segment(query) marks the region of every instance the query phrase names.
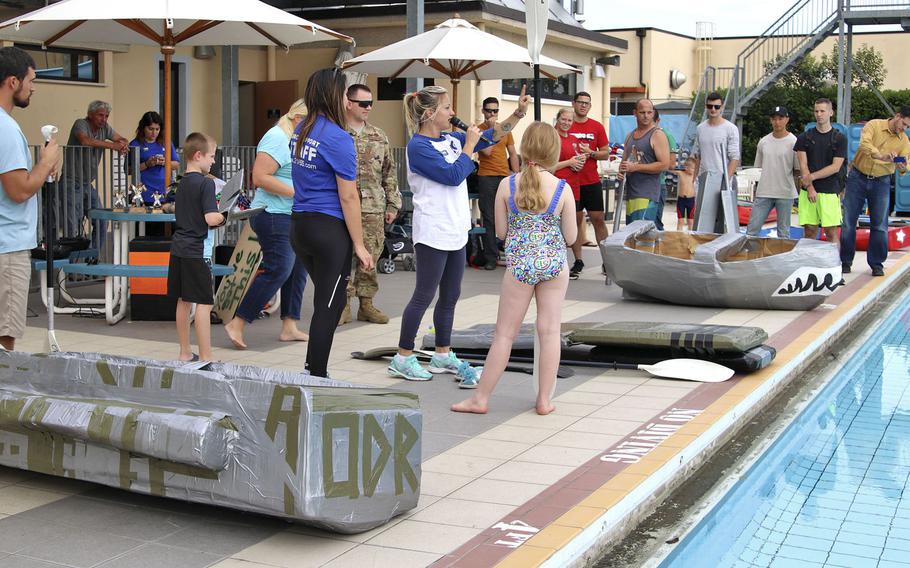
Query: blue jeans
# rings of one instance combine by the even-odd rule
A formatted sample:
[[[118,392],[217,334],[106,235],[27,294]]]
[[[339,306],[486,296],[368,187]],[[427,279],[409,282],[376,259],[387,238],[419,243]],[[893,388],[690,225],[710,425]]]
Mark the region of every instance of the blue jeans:
[[[870,235],[867,253],[867,262],[871,268],[882,268],[888,252],[887,236],[890,192],[890,175],[870,178],[852,168],[848,176],[844,201],[844,222],[840,242],[841,263],[852,264],[855,254],[856,229],[858,218],[867,202],[870,218]]]
[[[747,229],[747,234],[754,236],[758,235],[769,214],[772,209],[776,209],[777,217],[777,234],[778,238],[789,238],[793,203],[793,199],[785,198],[781,199],[777,198],[755,197],[752,206]]]
[[[280,312],[282,320],[289,319],[300,320],[302,298],[307,279],[307,273],[302,263],[292,249],[289,238],[291,215],[263,212],[251,218],[251,226],[256,233],[263,253],[263,272],[256,276],[241,303],[236,310],[236,315],[248,323],[255,321],[263,307],[274,295],[276,291],[281,290]]]
[[[72,182],[66,189],[67,193],[64,199],[58,195],[59,214],[58,219],[63,236],[83,236],[83,220],[87,218],[91,209],[103,208],[97,188],[90,183]],[[107,221],[99,220],[93,220],[91,224],[91,247],[100,250],[104,246],[107,227]]]

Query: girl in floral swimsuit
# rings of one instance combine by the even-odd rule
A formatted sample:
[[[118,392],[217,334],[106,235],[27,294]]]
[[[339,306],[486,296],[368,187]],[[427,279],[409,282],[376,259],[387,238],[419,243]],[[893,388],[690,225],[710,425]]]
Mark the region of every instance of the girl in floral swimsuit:
[[[571,188],[549,172],[557,163],[560,147],[558,135],[551,126],[538,122],[530,125],[522,137],[520,153],[524,161],[521,172],[504,180],[499,187],[495,203],[496,235],[506,241],[507,270],[503,279],[495,335],[483,370],[479,388],[471,398],[452,406],[454,412],[486,413],[489,398],[507,365],[513,341],[519,330],[532,298],[536,298],[537,312],[536,329],[540,342],[539,386],[536,407],[538,414],[548,414],[555,409],[551,401],[560,357],[561,310],[568,283],[568,269],[566,261],[566,247],[576,240],[575,205]]]

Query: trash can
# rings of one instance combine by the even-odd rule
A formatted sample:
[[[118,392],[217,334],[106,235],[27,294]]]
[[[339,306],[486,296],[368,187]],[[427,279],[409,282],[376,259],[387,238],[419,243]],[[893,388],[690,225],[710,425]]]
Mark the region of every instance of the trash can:
[[[131,277],[129,285],[130,293],[130,321],[175,321],[176,299],[167,297],[167,278],[147,278]],[[134,238],[129,244],[129,264],[134,265],[159,265],[168,266],[169,262],[171,241],[158,236],[152,237],[147,236]]]

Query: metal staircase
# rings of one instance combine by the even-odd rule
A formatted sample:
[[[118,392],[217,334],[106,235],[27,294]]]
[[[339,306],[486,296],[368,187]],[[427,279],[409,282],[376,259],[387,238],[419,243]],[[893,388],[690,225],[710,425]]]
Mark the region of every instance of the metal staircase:
[[[765,31],[745,48],[737,58],[732,105],[728,104],[734,121],[745,115],[749,106],[770,88],[780,76],[796,65],[809,53],[824,41],[826,37],[837,29],[841,21],[841,12],[850,0],[799,0]]]
[[[738,123],[747,113],[749,107],[783,75],[823,42],[826,37],[838,31],[843,39],[844,28],[850,25],[847,39],[840,43],[850,49],[852,41],[852,25],[900,24],[906,31],[910,31],[910,0],[799,0],[739,54],[734,68],[707,67],[704,72],[689,115],[689,123],[681,147],[691,148],[695,133],[695,126],[704,119],[704,98],[707,93],[728,87],[725,103],[724,118]],[[839,68],[839,99],[844,91],[846,109],[838,109],[849,116],[850,69]]]

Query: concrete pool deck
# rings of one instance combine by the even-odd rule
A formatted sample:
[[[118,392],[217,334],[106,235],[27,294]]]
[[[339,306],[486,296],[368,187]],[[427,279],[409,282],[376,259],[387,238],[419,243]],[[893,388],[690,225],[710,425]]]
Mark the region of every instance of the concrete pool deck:
[[[596,248],[584,249],[589,268],[568,289],[563,321],[660,321],[762,326],[779,355],[769,368],[714,385],[653,378],[641,372],[577,368],[575,377],[558,380],[555,414],[541,417],[533,413],[534,391],[527,374],[507,373],[493,397],[490,414],[479,416],[454,414],[447,407],[469,394],[444,375],[428,383],[410,383],[388,377],[383,362],[352,360],[350,351],[396,344],[400,317],[385,325],[354,323],[338,329],[329,368],[333,378],[377,386],[402,388],[419,393],[424,414],[422,495],[417,508],[372,531],[357,535],[337,535],[252,514],[139,495],[0,467],[0,534],[0,566],[208,566],[246,568],[316,566],[563,566],[590,557],[633,525],[702,461],[707,452],[805,366],[910,270],[908,254],[890,253],[885,278],[872,278],[860,253],[845,286],[812,312],[710,309],[624,301],[617,286],[604,287]],[[124,322],[109,327],[103,320],[57,316],[57,337],[63,349],[169,358],[176,356],[172,322]],[[216,358],[280,369],[301,369],[307,344],[278,343],[278,321],[261,320],[247,328],[248,351],[234,351],[218,325],[212,330]],[[456,329],[495,321],[501,269],[492,272],[468,270],[456,316]],[[400,315],[413,287],[413,273],[383,274],[376,304],[391,315]],[[40,352],[45,338],[45,314],[36,295],[29,303],[37,312],[19,349]],[[308,320],[312,295],[307,290],[303,319]],[[429,328],[430,313],[420,329]]]

